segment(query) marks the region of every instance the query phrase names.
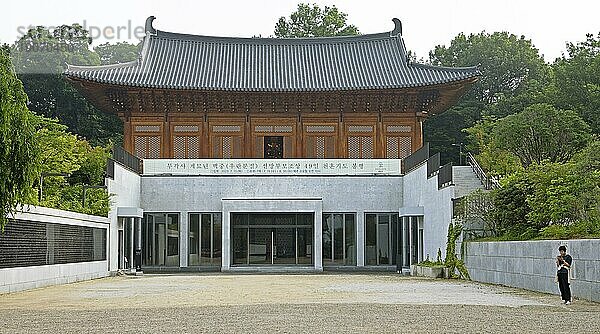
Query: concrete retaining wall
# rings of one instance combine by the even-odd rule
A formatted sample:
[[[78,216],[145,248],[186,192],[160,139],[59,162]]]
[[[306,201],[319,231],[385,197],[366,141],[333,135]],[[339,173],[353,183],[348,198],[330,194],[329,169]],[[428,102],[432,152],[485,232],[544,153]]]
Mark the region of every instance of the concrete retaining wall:
[[[573,257],[573,278],[571,286],[574,297],[600,302],[600,239],[582,239],[563,241],[556,240],[534,241],[490,242],[470,242],[466,243],[465,262],[472,279],[476,281],[503,285],[548,293],[559,294],[558,284],[554,280],[556,272],[555,260],[560,245],[566,245],[568,253]]]
[[[0,269],[0,293],[7,293],[53,285],[69,283],[108,276],[107,261],[89,262],[51,265],[28,267],[8,268]]]
[[[12,292],[58,284],[70,283],[85,280],[109,276],[108,260],[98,261],[24,267],[6,268],[0,269],[0,293],[5,293]],[[40,207],[29,207],[24,210],[15,214],[14,218],[19,220],[43,223],[50,223],[82,226],[109,229],[109,222],[108,218],[88,215],[55,209]],[[109,243],[108,234],[107,236],[107,243]]]

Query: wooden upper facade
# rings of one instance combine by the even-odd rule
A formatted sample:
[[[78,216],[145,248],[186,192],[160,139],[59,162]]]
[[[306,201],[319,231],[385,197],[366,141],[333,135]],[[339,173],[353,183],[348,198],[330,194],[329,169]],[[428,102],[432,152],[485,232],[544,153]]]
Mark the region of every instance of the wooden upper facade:
[[[124,145],[126,150],[141,158],[403,158],[422,146],[422,122],[428,115],[442,112],[452,105],[477,78],[479,71],[475,68],[443,68],[409,62],[401,35],[401,25],[397,19],[393,32],[350,37],[293,39],[229,38],[177,34],[154,30],[151,16],[146,23],[147,34],[138,60],[130,63],[92,67],[70,66],[64,74],[83,94],[102,110],[115,113],[124,121]]]

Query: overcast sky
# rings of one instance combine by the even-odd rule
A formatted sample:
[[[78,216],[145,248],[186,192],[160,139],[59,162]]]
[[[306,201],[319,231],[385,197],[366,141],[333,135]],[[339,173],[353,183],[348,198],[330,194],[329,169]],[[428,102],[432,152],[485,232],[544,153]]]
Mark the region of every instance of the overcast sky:
[[[599,34],[600,30],[600,0],[569,1],[541,0],[493,0],[462,0],[382,1],[348,0],[344,1],[309,1],[322,5],[335,5],[342,11],[348,14],[348,22],[357,26],[362,33],[375,33],[393,30],[392,17],[398,17],[403,22],[403,34],[407,48],[415,52],[419,58],[427,58],[428,53],[436,45],[447,45],[460,32],[469,33],[506,31],[529,38],[549,62],[565,53],[565,42],[585,40],[585,33]],[[254,35],[271,36],[278,17],[287,16],[294,11],[299,1],[278,0],[256,1],[126,0],[78,1],[56,0],[9,0],[2,6],[9,9],[0,12],[0,43],[13,43],[20,35],[24,27],[31,25],[53,26],[75,22],[100,29],[132,26],[131,30],[121,29],[121,38],[108,41],[134,41],[127,38],[136,26],[143,26],[146,17],[153,15],[157,17],[154,23],[155,28],[166,31],[205,35],[250,37]],[[108,40],[101,37],[94,40],[93,46]]]

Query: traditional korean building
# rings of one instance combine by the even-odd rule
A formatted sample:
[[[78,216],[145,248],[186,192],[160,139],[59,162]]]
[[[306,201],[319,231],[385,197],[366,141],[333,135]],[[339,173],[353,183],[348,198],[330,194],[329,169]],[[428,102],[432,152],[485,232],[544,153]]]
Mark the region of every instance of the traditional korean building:
[[[439,158],[430,159],[427,147],[423,145],[422,123],[427,116],[445,111],[478,79],[478,68],[445,68],[410,61],[402,36],[402,24],[396,18],[391,32],[345,37],[283,39],[202,36],[160,31],[153,27],[154,16],[146,20],[146,35],[138,59],[129,63],[87,67],[70,65],[64,76],[101,110],[118,115],[124,122],[124,149],[133,156],[109,166],[108,188],[113,195],[111,240],[116,240],[110,250],[111,270],[126,266],[125,257],[148,269],[209,268],[228,270],[279,266],[320,270],[342,266],[403,269],[445,248],[446,229],[452,217],[452,166],[440,169]],[[137,157],[143,160],[143,170],[134,162]]]
[[[276,38],[236,38],[189,35],[156,30],[152,25],[154,17],[150,17],[146,23],[147,34],[138,60],[127,63],[93,67],[70,66],[65,74],[81,92],[103,111],[117,114],[124,122],[124,145],[126,150],[142,158],[403,158],[423,146],[422,122],[428,115],[443,112],[477,79],[478,71],[475,67],[463,68],[446,68],[410,62],[403,40],[401,22],[394,18],[395,28],[390,32],[344,37],[280,39]]]

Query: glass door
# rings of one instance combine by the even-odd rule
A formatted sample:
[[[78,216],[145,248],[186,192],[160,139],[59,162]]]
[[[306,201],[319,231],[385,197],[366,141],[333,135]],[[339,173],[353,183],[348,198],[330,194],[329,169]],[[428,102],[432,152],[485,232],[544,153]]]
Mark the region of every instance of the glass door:
[[[232,217],[232,253],[233,265],[309,265],[313,263],[312,251],[313,243],[313,228],[314,216],[310,214],[256,214],[234,213]]]
[[[271,229],[263,228],[252,228],[248,230],[249,235],[248,240],[248,244],[249,264],[272,264],[273,233]]]

